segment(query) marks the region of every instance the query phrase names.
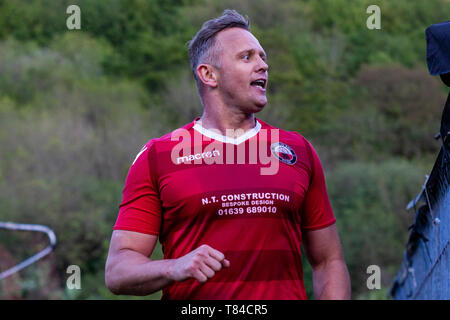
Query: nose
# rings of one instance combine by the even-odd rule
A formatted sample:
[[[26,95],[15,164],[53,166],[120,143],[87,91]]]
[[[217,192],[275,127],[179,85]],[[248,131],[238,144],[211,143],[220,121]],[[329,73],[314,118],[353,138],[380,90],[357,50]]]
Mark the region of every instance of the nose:
[[[260,57],[258,59],[258,67],[257,71],[260,72],[267,72],[269,67],[267,63]]]

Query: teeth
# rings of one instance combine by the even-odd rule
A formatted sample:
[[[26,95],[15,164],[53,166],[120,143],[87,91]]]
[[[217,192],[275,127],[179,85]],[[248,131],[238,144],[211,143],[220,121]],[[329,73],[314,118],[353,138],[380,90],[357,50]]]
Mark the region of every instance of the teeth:
[[[263,88],[264,88],[265,82],[264,80],[257,80],[251,83],[259,86]]]

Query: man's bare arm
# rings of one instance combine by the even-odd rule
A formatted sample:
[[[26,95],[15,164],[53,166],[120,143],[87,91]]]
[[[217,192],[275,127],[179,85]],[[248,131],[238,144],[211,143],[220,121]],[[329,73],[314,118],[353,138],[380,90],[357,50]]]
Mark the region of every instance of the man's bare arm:
[[[153,260],[149,258],[153,251],[157,241],[157,236],[128,231],[115,230],[112,236],[107,260],[105,270],[105,283],[109,290],[115,294],[138,295],[147,295],[160,290],[169,285],[175,281],[182,281],[190,278],[194,278],[203,283],[214,276],[215,272],[219,271],[223,267],[229,267],[229,262],[222,253],[206,245],[201,246],[184,256],[177,259]]]
[[[306,254],[313,270],[313,276],[314,292],[316,299],[324,300],[327,299],[333,300],[350,299],[351,297],[350,277],[344,259],[336,225],[334,224],[326,228],[318,230],[304,232],[303,237],[303,242]]]

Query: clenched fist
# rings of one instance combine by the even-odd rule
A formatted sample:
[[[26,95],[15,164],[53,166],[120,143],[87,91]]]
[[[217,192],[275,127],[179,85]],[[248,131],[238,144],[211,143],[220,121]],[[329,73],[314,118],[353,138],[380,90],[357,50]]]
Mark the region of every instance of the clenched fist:
[[[201,245],[201,246],[187,254],[177,259],[174,259],[169,271],[170,278],[175,281],[182,281],[191,278],[195,278],[201,283],[203,283],[214,276],[216,272],[220,270],[224,267],[229,267],[230,263],[221,252],[207,245]]]

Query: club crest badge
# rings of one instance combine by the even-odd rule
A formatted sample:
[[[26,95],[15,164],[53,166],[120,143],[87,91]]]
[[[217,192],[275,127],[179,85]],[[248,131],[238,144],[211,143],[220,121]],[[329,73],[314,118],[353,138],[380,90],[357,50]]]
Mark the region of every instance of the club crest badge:
[[[283,143],[279,142],[271,144],[271,151],[274,156],[278,159],[284,163],[291,165],[295,164],[297,160],[297,157],[293,149],[289,146]]]

